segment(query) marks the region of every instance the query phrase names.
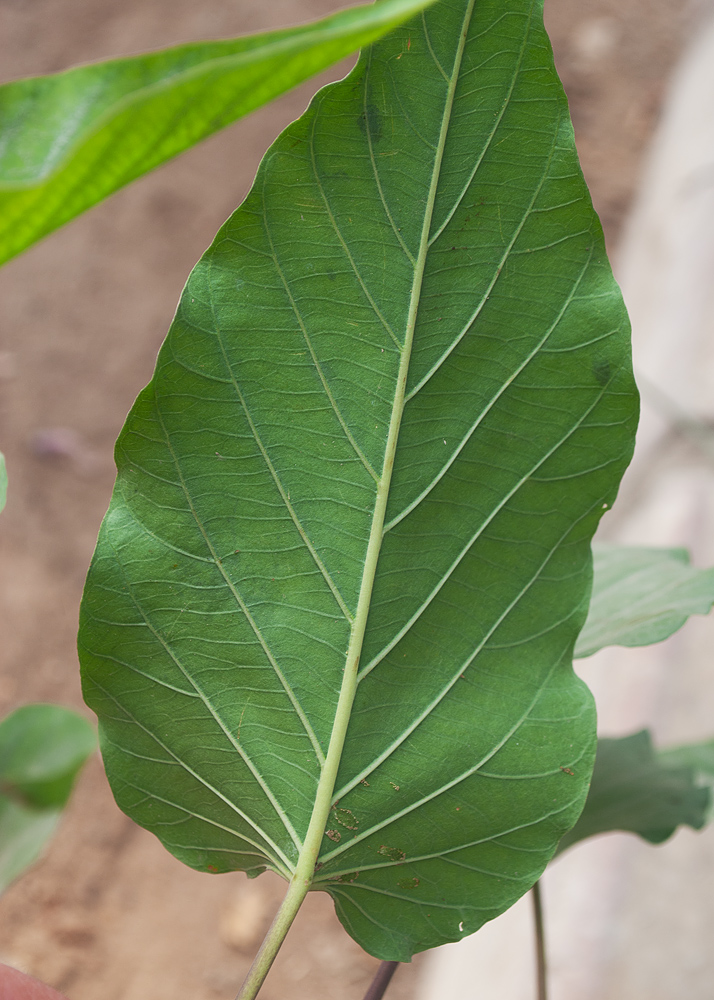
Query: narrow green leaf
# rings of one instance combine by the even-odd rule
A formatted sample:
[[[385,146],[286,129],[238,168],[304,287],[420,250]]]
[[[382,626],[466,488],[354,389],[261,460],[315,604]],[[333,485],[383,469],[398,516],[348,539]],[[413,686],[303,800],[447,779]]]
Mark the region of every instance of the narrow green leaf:
[[[96,746],[95,731],[88,721],[74,712],[56,705],[37,704],[21,707],[0,722],[0,892],[27,867],[37,859],[55,828],[79,770]]]
[[[12,257],[123,186],[372,41],[432,1],[428,0],[383,0],[378,4],[352,8],[304,26],[231,40],[189,44],[140,56],[83,66],[56,75],[20,80],[0,87],[0,264]]]
[[[707,821],[712,792],[697,781],[696,768],[686,762],[686,754],[677,758],[678,751],[655,752],[650,733],[646,729],[622,739],[599,739],[591,787],[582,813],[574,828],[560,841],[559,852],[588,837],[611,831],[629,831],[656,845],[669,838],[679,825],[687,825],[700,830]]]
[[[593,594],[587,620],[576,644],[575,657],[588,657],[605,646],[618,645],[630,647],[648,645],[662,641],[679,629],[691,614],[708,614],[714,602],[714,569],[700,570],[691,566],[688,551],[681,549],[633,548],[598,544],[593,546],[594,564]]]
[[[7,497],[7,478],[6,465],[4,455],[0,452],[0,513],[4,509]]]
[[[466,935],[508,907],[533,883],[582,808],[596,741],[591,695],[570,668],[574,640],[586,616],[591,576],[590,538],[631,454],[637,407],[630,366],[626,319],[576,157],[567,104],[556,75],[538,1],[443,0],[372,48],[345,81],[323,90],[268,151],[248,199],[222,229],[190,278],[151,383],[138,399],[117,445],[118,480],[85,590],[80,635],[86,699],[99,715],[106,768],[120,806],[190,866],[207,871],[274,869],[299,886],[328,890],[345,927],[370,953],[391,960]]]

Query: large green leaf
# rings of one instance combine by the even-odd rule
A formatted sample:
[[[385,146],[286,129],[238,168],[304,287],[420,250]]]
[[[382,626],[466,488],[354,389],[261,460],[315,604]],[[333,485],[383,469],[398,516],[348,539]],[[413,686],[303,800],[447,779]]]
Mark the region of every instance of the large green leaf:
[[[707,822],[712,793],[697,780],[696,769],[691,763],[667,756],[678,751],[655,752],[649,731],[645,730],[623,738],[599,740],[591,787],[582,814],[573,829],[564,837],[559,846],[560,851],[588,837],[611,831],[626,831],[638,834],[647,841],[657,844],[669,838],[680,824],[700,830]]]
[[[192,273],[150,386],[139,396],[117,445],[118,480],[88,580],[79,635],[86,698],[99,714],[106,767],[119,804],[185,862],[207,871],[276,869],[293,882],[331,892],[344,927],[371,953],[393,960],[472,932],[510,905],[533,883],[582,808],[595,752],[591,695],[570,669],[573,644],[586,615],[591,579],[590,538],[631,454],[636,410],[624,309],[604,254],[602,236],[578,166],[565,98],[554,70],[539,3],[529,0],[445,0],[371,49],[344,82],[325,89],[269,150],[250,194]]]
[[[231,40],[189,44],[132,58],[117,59],[74,69],[59,74],[16,81],[0,87],[0,264],[121,187],[371,41],[424,6],[432,0],[384,0],[380,4],[357,7],[304,26]]]
[[[714,603],[714,569],[700,570],[690,565],[688,552],[682,549],[635,548],[599,544],[593,546],[594,562],[593,594],[586,623],[576,643],[575,657],[588,657],[605,646],[616,645],[634,647],[660,642],[678,630],[691,614],[707,614]]]
[[[96,734],[88,721],[74,712],[56,705],[34,704],[19,708],[0,722],[0,892],[38,858],[56,826],[80,768],[96,747]]]

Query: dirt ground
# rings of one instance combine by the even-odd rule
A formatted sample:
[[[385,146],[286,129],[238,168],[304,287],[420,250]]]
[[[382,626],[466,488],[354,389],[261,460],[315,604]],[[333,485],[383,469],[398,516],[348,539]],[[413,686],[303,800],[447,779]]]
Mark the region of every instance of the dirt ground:
[[[75,644],[77,610],[84,576],[113,482],[112,443],[135,396],[147,380],[187,274],[220,225],[246,193],[262,152],[280,129],[303,110],[314,83],[213,139],[102,205],[7,266],[0,276],[0,448],[6,453],[10,478],[9,504],[0,522],[0,715],[22,703],[41,699],[81,707]],[[212,878],[187,870],[117,810],[98,759],[85,770],[60,831],[43,861],[0,899],[0,957],[50,982],[74,1000],[212,1000],[233,997],[282,892],[280,881],[265,875],[253,883],[238,875]],[[547,20],[572,109],[583,167],[612,250],[636,185],[642,154],[656,122],[666,82],[691,23],[692,9],[666,0],[547,0]],[[0,0],[0,75],[1,79],[59,70],[75,63],[192,39],[226,36],[306,20],[342,6],[334,0],[133,0]],[[377,966],[340,929],[328,898],[315,893],[301,913],[264,991],[265,1000],[359,1000]],[[400,969],[389,995],[394,1000],[411,997],[420,962]]]

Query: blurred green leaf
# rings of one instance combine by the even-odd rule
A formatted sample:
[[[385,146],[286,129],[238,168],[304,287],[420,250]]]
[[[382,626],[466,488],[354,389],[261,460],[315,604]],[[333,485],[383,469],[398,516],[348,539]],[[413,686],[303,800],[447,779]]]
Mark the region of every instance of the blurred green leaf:
[[[668,766],[674,766],[691,767],[701,776],[708,778],[714,778],[714,740],[659,751],[659,759]]]
[[[80,67],[58,74],[15,81],[0,87],[0,264],[126,184],[375,39],[431,2],[427,0],[384,0],[380,3],[349,9],[307,25],[230,40],[188,44],[148,54]]]
[[[19,804],[0,794],[0,893],[4,892],[7,887],[28,868],[38,860],[45,846],[54,833],[61,815],[61,809],[36,810]]]
[[[620,739],[599,739],[596,759],[590,791],[580,818],[574,827],[559,843],[558,853],[586,838],[610,831],[627,831],[635,833],[651,843],[660,843],[672,835],[680,824],[700,829],[706,824],[711,800],[711,790],[698,783],[695,766],[686,763],[686,748],[658,753],[653,747],[650,732],[645,730]]]
[[[0,892],[29,865],[35,861],[55,828],[62,808],[66,803],[79,770],[96,746],[96,736],[93,726],[79,714],[59,706],[39,704],[21,707],[0,722]]]
[[[714,569],[701,570],[691,566],[688,551],[681,549],[634,548],[596,543],[593,547],[594,563],[593,593],[587,620],[576,644],[574,657],[587,657],[606,646],[617,645],[633,647],[660,642],[678,630],[691,614],[708,614],[714,602]]]
[[[0,513],[4,508],[6,503],[7,493],[7,478],[6,465],[4,455],[0,452]]]

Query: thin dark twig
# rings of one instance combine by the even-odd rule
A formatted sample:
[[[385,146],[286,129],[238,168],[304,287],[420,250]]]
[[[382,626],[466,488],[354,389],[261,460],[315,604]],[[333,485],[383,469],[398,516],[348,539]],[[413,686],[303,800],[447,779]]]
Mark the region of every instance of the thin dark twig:
[[[365,995],[364,1000],[382,1000],[388,986],[397,968],[400,963],[396,961],[383,961],[380,965],[374,979]]]
[[[537,1000],[547,1000],[547,964],[545,946],[543,911],[540,883],[538,880],[532,887],[532,896],[535,932],[537,984]]]

